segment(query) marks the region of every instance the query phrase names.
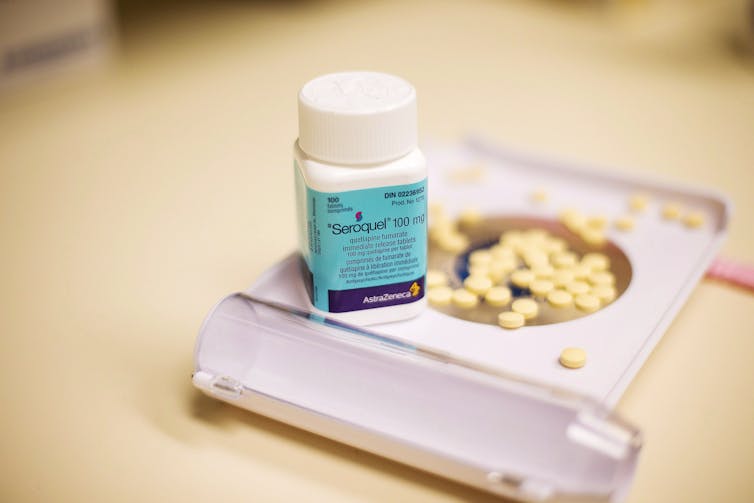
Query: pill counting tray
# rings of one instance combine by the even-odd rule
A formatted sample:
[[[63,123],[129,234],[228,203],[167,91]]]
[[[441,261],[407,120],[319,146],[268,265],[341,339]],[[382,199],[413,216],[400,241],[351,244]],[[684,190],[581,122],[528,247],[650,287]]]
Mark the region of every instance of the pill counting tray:
[[[300,315],[296,320],[275,308],[263,317],[250,314],[248,306],[236,298],[226,299],[209,316],[197,343],[195,385],[215,397],[405,463],[500,494],[531,500],[621,501],[631,479],[640,442],[637,431],[604,411],[612,408],[646,359],[704,272],[724,237],[730,207],[724,197],[681,185],[567,165],[503,151],[477,139],[456,146],[437,146],[428,150],[430,202],[442,202],[452,216],[473,205],[484,215],[495,218],[554,221],[565,206],[614,218],[625,213],[630,193],[645,192],[652,202],[643,214],[637,216],[636,228],[627,234],[609,229],[610,246],[616,246],[630,263],[630,280],[621,286],[621,296],[599,312],[556,323],[527,326],[509,332],[488,323],[469,321],[429,308],[416,319],[371,327],[368,338],[382,336],[401,340],[404,347],[387,344],[389,356],[360,337],[339,348],[344,334],[322,341],[323,331],[310,323],[323,324],[323,318]],[[270,269],[248,290],[248,294],[305,311],[311,310],[299,272],[299,257],[292,255]],[[659,218],[660,202],[673,200],[703,212],[705,223],[696,230]],[[588,360],[582,369],[570,370],[557,364],[563,347],[576,346],[587,350]],[[549,188],[550,200],[546,204],[533,204],[529,196],[534,189]],[[437,356],[428,363],[411,348],[425,348],[425,353]],[[353,350],[361,354],[352,362],[347,356]],[[252,306],[251,314],[271,308]],[[390,365],[381,365],[381,358],[392,358]],[[491,392],[479,379],[496,388]],[[461,378],[461,385],[447,379]]]
[[[430,308],[415,319],[376,326],[378,332],[402,337],[457,356],[529,379],[572,390],[594,398],[610,407],[614,406],[643,364],[709,265],[724,239],[731,205],[723,196],[703,189],[606,170],[569,165],[504,151],[487,142],[473,139],[459,145],[426,148],[430,170],[429,201],[442,203],[452,216],[472,205],[485,216],[520,216],[557,221],[559,212],[568,207],[575,207],[587,213],[604,214],[611,219],[626,214],[629,196],[638,192],[647,194],[650,203],[643,213],[636,214],[636,227],[628,233],[608,228],[607,237],[627,256],[631,269],[630,282],[617,300],[597,312],[573,320],[506,331],[497,326],[458,319]],[[273,267],[251,287],[250,292],[265,298],[308,309],[308,303],[296,260],[289,259]],[[678,222],[660,218],[661,203],[673,201],[702,212],[705,222],[700,228],[690,229]],[[575,371],[563,368],[557,361],[562,349],[573,346],[583,348],[589,357],[587,365]],[[549,202],[536,204],[531,199],[532,190],[546,188],[550,194]]]

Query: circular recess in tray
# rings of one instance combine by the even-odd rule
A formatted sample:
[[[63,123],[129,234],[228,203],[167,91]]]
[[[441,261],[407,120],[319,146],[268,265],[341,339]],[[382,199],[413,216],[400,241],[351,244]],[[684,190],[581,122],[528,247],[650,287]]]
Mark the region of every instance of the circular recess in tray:
[[[516,286],[511,280],[512,272],[528,268],[521,254],[515,256],[516,264],[514,269],[495,281],[496,285],[510,287],[513,299],[506,306],[498,307],[486,303],[480,294],[481,301],[474,308],[464,308],[454,305],[432,306],[432,308],[452,316],[469,321],[498,325],[498,316],[501,312],[510,310],[512,302],[519,298],[533,298],[538,304],[539,309],[536,317],[526,320],[526,325],[544,325],[563,322],[591,315],[618,301],[629,285],[632,275],[631,265],[625,253],[609,239],[601,246],[590,246],[558,221],[529,217],[496,217],[492,216],[470,223],[460,223],[458,229],[468,240],[468,245],[463,251],[456,253],[447,251],[437,244],[436,240],[430,239],[428,262],[428,269],[443,271],[449,279],[449,286],[453,288],[463,288],[463,283],[470,273],[470,257],[474,251],[487,249],[500,244],[501,235],[510,231],[519,232],[526,235],[536,228],[541,235],[543,229],[549,239],[566,241],[568,251],[576,255],[578,266],[586,254],[603,254],[610,260],[607,270],[614,278],[614,299],[603,298],[597,311],[589,312],[578,308],[575,301],[564,307],[556,307],[546,300],[546,295],[535,295],[530,288]],[[589,296],[595,293],[600,276],[578,280],[589,285]],[[554,266],[553,254],[548,254],[549,262],[555,271],[569,268]],[[578,295],[579,291],[574,284],[574,300]],[[563,284],[557,290],[569,290]]]

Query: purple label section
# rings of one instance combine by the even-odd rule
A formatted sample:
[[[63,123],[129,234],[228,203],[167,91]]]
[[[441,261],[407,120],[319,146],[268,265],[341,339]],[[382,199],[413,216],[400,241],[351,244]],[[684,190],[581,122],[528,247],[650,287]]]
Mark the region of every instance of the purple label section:
[[[338,313],[404,304],[414,302],[424,297],[424,276],[413,281],[346,290],[329,290],[329,312]]]

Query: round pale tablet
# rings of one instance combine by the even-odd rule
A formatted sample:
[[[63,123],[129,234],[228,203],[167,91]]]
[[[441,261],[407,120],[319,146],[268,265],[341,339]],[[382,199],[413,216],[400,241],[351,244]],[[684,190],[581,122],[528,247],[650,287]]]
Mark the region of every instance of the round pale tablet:
[[[515,259],[516,255],[513,247],[499,244],[496,244],[489,249],[491,255],[494,260],[498,260]]]
[[[615,285],[615,275],[608,271],[598,271],[590,274],[588,278],[589,283],[595,286],[602,285]]]
[[[559,218],[562,223],[570,230],[577,233],[581,229],[586,225],[586,217],[580,211],[573,209],[566,209],[559,214]]]
[[[556,287],[563,287],[567,284],[571,282],[575,279],[575,275],[571,270],[567,269],[561,269],[555,271],[552,276],[552,280]]]
[[[537,249],[537,245],[527,240],[526,238],[522,237],[520,241],[514,242],[512,246],[513,246],[514,250],[518,256],[523,257],[527,253],[536,249]]]
[[[549,237],[549,233],[546,229],[540,228],[532,228],[525,231],[523,235],[525,239],[532,243],[542,243]]]
[[[493,259],[491,252],[487,250],[483,249],[478,249],[473,251],[469,255],[469,263],[473,264],[477,264],[484,265],[489,264]]]
[[[494,286],[487,291],[484,297],[485,298],[485,302],[492,306],[499,307],[506,305],[511,301],[512,295],[510,288],[503,286]]]
[[[588,312],[593,312],[599,309],[601,304],[599,298],[593,295],[589,294],[581,294],[574,297],[576,298],[574,300],[577,308],[583,311]]]
[[[533,272],[527,269],[519,269],[512,272],[510,278],[511,282],[516,286],[520,288],[524,288],[528,287],[531,282],[536,278]]]
[[[475,307],[479,304],[479,299],[477,295],[469,291],[464,288],[453,290],[452,301],[455,306],[466,309],[470,309]]]
[[[542,248],[546,253],[550,254],[561,253],[567,250],[568,246],[567,242],[564,239],[555,237],[548,238],[543,244]]]
[[[445,286],[435,286],[427,290],[426,295],[429,303],[433,305],[440,306],[446,306],[450,304],[452,300],[453,296],[453,291],[451,287]]]
[[[546,190],[542,189],[537,189],[531,193],[530,198],[533,202],[540,203],[546,202],[549,198],[549,195]]]
[[[459,215],[458,219],[460,223],[468,226],[475,225],[479,223],[483,220],[483,215],[478,209],[471,207],[464,209]]]
[[[463,283],[465,288],[471,292],[478,295],[483,295],[493,286],[493,282],[489,277],[480,275],[471,275],[464,279]]]
[[[575,253],[567,251],[558,253],[552,255],[551,260],[552,265],[558,268],[566,268],[574,266],[577,263],[578,259]]]
[[[429,269],[426,274],[425,283],[427,288],[432,288],[440,286],[444,286],[448,284],[448,278],[447,274],[443,271],[434,269]]]
[[[586,279],[591,272],[593,272],[591,268],[581,263],[580,263],[569,269],[573,274],[574,278],[577,280],[581,280]]]
[[[648,196],[642,193],[638,193],[631,196],[628,202],[629,208],[633,211],[637,212],[641,212],[645,210],[648,204]]]
[[[607,304],[613,301],[617,297],[617,292],[614,286],[610,285],[598,285],[592,287],[590,293],[595,296],[599,298],[602,304]]]
[[[589,227],[585,227],[585,228],[581,230],[579,234],[582,240],[589,245],[593,247],[601,247],[605,245],[607,241],[606,237],[603,230]]]
[[[498,322],[501,327],[508,329],[514,329],[522,327],[525,323],[525,319],[523,315],[519,313],[510,311],[499,313],[498,318]]]
[[[663,206],[662,213],[662,217],[668,220],[675,220],[679,218],[682,212],[682,208],[679,203],[669,202]]]
[[[530,283],[529,288],[533,295],[540,297],[543,297],[549,292],[555,288],[554,282],[546,279],[536,279]]]
[[[519,313],[524,316],[525,319],[531,319],[537,316],[539,309],[537,302],[532,299],[526,298],[521,298],[514,301],[511,306],[512,311]]]
[[[560,355],[559,360],[560,364],[569,369],[577,369],[583,367],[586,362],[586,354],[584,350],[580,348],[569,347],[563,350]]]
[[[554,307],[561,308],[570,306],[573,302],[573,296],[568,292],[564,290],[560,289],[550,291],[547,295],[547,302]]]
[[[627,231],[632,230],[635,226],[635,221],[633,217],[629,216],[621,216],[615,220],[614,225],[618,230]]]
[[[588,227],[599,230],[603,230],[606,226],[608,221],[606,216],[599,214],[600,215],[595,215],[587,217],[586,224]]]
[[[529,251],[524,255],[524,262],[531,268],[536,266],[540,266],[549,265],[548,254],[543,251],[537,249]]]
[[[565,285],[567,291],[573,295],[585,294],[589,292],[591,288],[587,282],[583,281],[575,280]]]
[[[699,211],[692,211],[688,213],[683,217],[683,222],[687,227],[692,228],[697,228],[701,227],[704,223],[704,215]]]
[[[523,241],[523,236],[522,231],[514,230],[502,232],[499,242],[501,245],[514,248],[516,244],[517,244]]]
[[[610,260],[608,256],[602,253],[592,252],[584,255],[581,260],[581,264],[586,266],[592,271],[603,271],[609,269],[610,265]]]
[[[488,276],[491,268],[489,264],[471,264],[468,268],[469,275]]]
[[[445,251],[452,253],[459,253],[465,250],[469,246],[470,242],[466,236],[462,234],[453,232],[454,233],[447,233],[437,238],[438,246]]]
[[[504,265],[498,262],[494,262],[490,264],[487,274],[494,284],[498,284],[504,281],[511,269],[507,269]]]
[[[555,269],[549,264],[543,264],[545,265],[540,265],[532,267],[531,270],[535,275],[536,279],[548,279],[552,278],[553,274],[555,273]]]

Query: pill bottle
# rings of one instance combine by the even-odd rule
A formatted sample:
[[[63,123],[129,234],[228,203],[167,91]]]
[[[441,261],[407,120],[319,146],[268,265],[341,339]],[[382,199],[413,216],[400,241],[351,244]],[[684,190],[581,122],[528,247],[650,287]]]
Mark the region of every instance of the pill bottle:
[[[323,75],[305,84],[298,95],[299,136],[294,146],[294,159],[300,248],[303,258],[302,264],[310,302],[315,309],[341,321],[357,324],[370,324],[402,320],[416,315],[426,306],[425,287],[427,244],[427,171],[425,158],[417,146],[416,94],[413,86],[403,79],[383,73],[356,71]]]

